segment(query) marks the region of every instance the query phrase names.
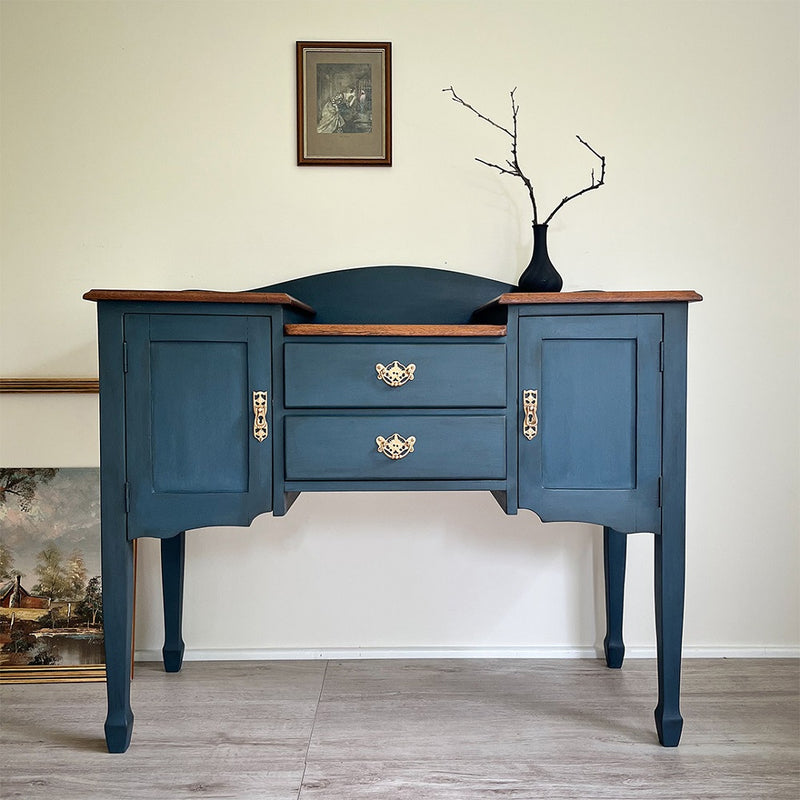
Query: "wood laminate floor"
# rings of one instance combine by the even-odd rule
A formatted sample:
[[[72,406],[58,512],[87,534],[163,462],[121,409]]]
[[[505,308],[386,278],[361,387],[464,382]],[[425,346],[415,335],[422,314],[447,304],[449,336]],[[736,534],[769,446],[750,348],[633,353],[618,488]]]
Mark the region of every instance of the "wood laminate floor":
[[[102,739],[105,704],[105,684],[18,685],[0,687],[0,797],[4,800],[160,800],[188,798],[222,798],[272,800],[465,800],[493,798],[590,800],[594,798],[682,800],[693,798],[798,800],[800,796],[800,663],[796,660],[717,660],[685,660],[683,684],[684,735],[678,749],[664,749],[656,741],[652,713],[656,698],[655,662],[632,659],[619,671],[607,670],[600,661],[489,660],[187,663],[180,674],[165,675],[157,664],[139,664],[132,691],[135,722],[132,745],[125,755],[108,755]]]

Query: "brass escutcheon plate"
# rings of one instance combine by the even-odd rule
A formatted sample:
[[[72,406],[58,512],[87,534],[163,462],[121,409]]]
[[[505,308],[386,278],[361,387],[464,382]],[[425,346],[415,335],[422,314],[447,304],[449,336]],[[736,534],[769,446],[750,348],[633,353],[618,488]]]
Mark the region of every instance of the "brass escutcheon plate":
[[[385,384],[391,387],[398,387],[403,385],[409,381],[414,380],[414,374],[417,366],[411,362],[408,366],[401,365],[399,361],[395,360],[387,366],[381,363],[375,365],[378,380],[382,380]]]
[[[376,437],[376,443],[378,447],[378,452],[382,453],[392,460],[399,460],[414,452],[414,445],[416,442],[416,437],[412,436],[405,438],[395,432],[387,439],[381,436]]]

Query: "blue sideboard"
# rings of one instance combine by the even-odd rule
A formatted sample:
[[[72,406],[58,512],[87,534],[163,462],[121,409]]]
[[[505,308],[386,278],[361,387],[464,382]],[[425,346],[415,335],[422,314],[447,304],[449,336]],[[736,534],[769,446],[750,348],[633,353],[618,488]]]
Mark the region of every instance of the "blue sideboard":
[[[530,508],[544,521],[579,521],[603,525],[607,631],[604,643],[607,665],[617,669],[623,662],[622,618],[627,533],[649,532],[655,535],[655,598],[658,668],[657,733],[663,746],[677,746],[682,727],[679,703],[684,584],[687,303],[702,299],[694,292],[603,292],[524,294],[511,285],[467,274],[423,267],[368,267],[319,274],[245,292],[92,290],[83,297],[97,303],[100,364],[102,562],[108,704],[105,732],[109,752],[125,752],[131,740],[130,674],[134,585],[133,541],[141,536],[161,538],[165,626],[164,663],[167,672],[179,671],[183,659],[182,618],[185,531],[202,526],[247,525],[262,512],[283,516],[302,491],[490,491],[507,514]]]

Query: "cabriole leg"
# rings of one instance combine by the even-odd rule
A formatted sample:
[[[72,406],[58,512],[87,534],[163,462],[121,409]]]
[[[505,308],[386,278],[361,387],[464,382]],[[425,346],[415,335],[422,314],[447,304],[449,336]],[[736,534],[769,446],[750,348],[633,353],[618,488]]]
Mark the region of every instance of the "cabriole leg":
[[[624,592],[627,546],[627,535],[605,526],[604,531],[604,565],[605,587],[606,631],[604,649],[608,668],[621,668],[625,651],[623,639],[623,622]]]
[[[167,672],[177,672],[181,669],[185,646],[182,637],[182,622],[185,542],[185,533],[182,532],[171,538],[161,540],[161,562],[165,633],[165,640],[162,652],[164,667]]]

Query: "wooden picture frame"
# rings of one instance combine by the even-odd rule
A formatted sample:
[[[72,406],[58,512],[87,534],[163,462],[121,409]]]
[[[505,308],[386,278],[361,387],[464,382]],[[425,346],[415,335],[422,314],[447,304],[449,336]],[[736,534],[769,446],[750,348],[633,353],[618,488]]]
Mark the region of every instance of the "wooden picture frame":
[[[26,394],[31,393],[68,393],[95,394],[99,392],[99,380],[84,378],[79,379],[63,378],[0,378],[0,393]]]
[[[296,46],[297,82],[297,160],[298,166],[392,166],[391,137],[391,42],[305,42],[297,41]]]

